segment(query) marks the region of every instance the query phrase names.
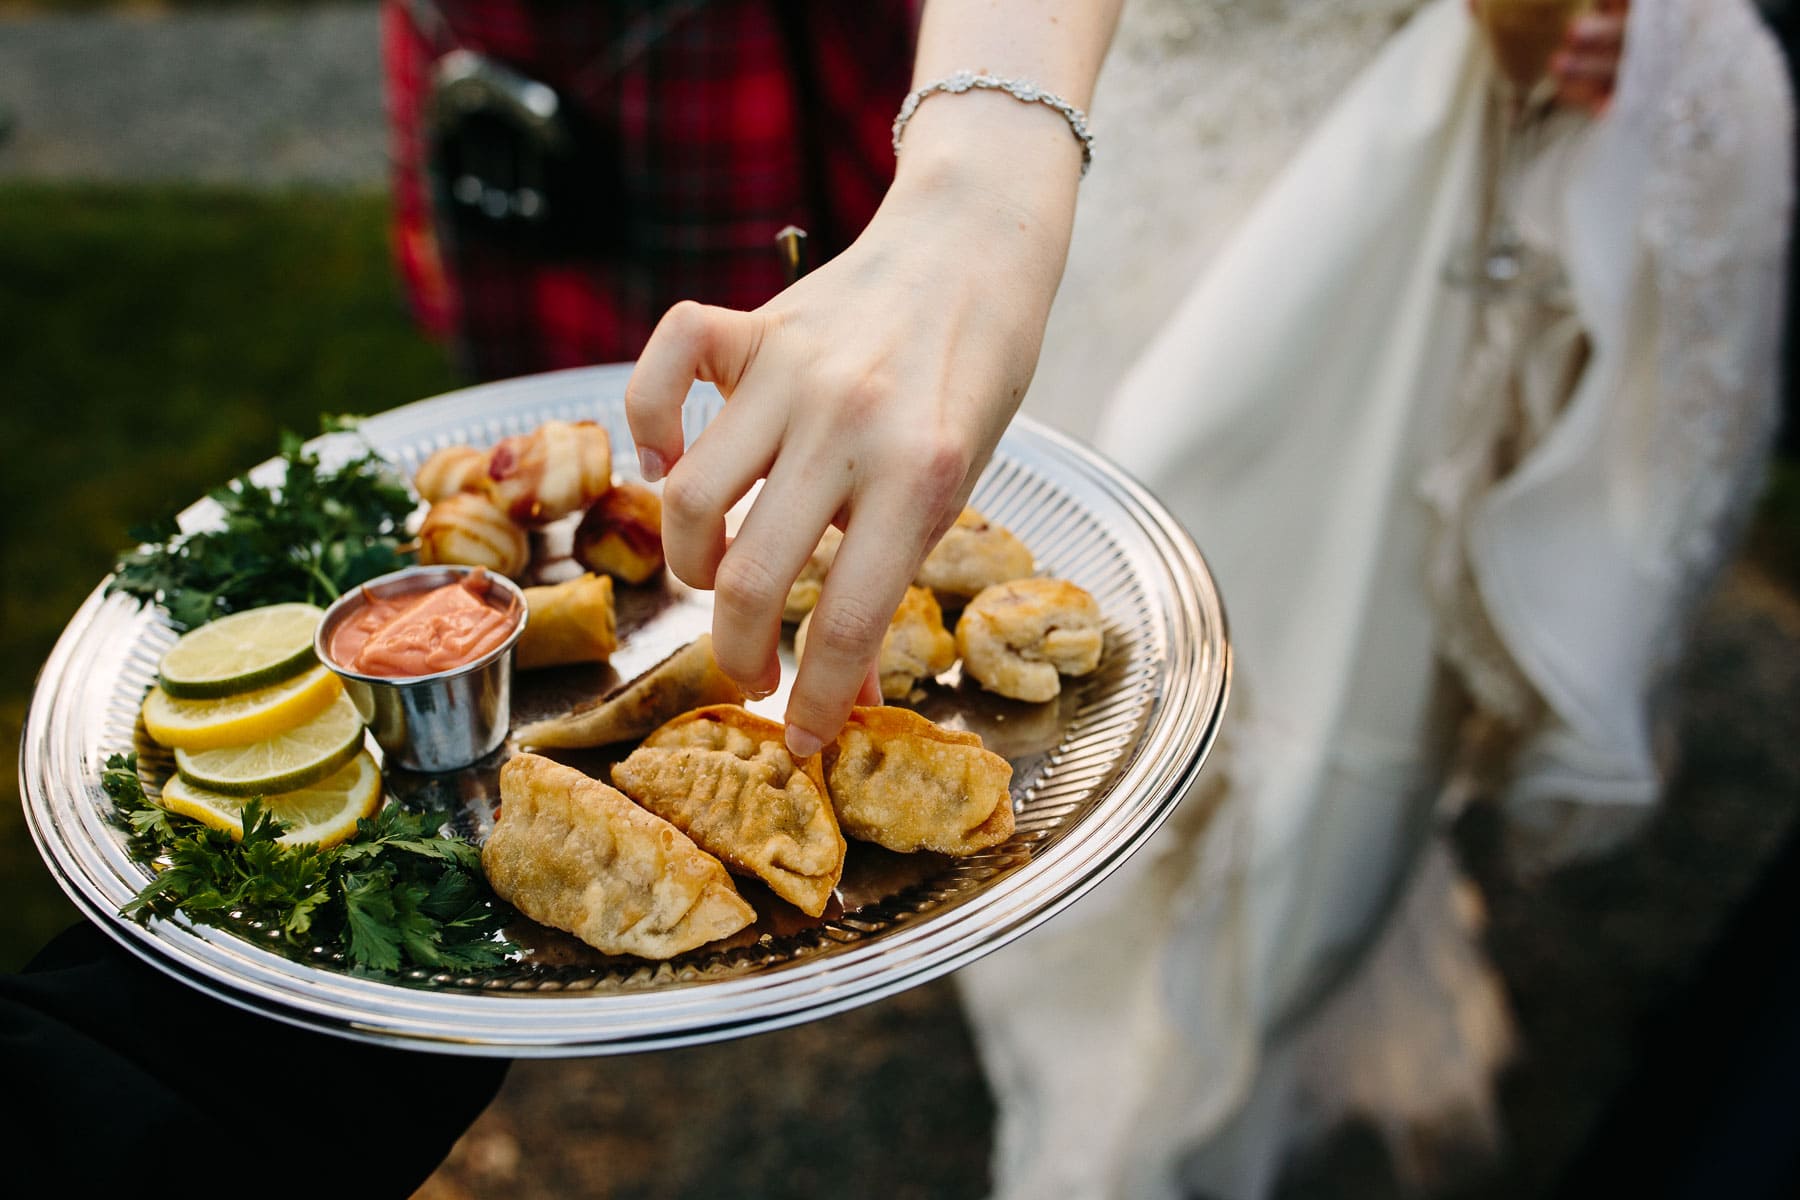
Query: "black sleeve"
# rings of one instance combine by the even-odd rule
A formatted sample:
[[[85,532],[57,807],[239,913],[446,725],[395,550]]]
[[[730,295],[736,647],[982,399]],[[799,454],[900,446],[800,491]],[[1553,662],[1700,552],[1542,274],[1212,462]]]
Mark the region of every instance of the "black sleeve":
[[[497,1093],[509,1064],[503,1059],[411,1052],[306,1030],[217,1001],[139,960],[98,928],[84,922],[61,933],[19,973],[0,977],[0,1059],[14,1115],[0,1121],[0,1150],[18,1194],[237,1194],[407,1198],[425,1181]]]

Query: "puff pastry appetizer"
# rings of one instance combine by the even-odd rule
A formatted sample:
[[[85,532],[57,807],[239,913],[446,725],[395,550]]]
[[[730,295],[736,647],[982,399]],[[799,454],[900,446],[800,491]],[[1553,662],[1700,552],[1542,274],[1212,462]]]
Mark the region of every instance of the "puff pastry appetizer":
[[[484,872],[498,896],[539,923],[570,932],[602,953],[667,959],[742,930],[756,919],[754,912],[738,893],[725,868],[672,825],[637,806],[613,788],[574,769],[534,754],[511,758],[500,771],[501,810],[481,853]]]
[[[881,694],[885,700],[898,700],[907,697],[920,679],[935,676],[949,669],[956,660],[955,640],[945,625],[941,608],[933,593],[926,588],[910,586],[884,635],[878,663]],[[796,659],[803,658],[811,616],[810,612],[802,620],[795,634]]]
[[[1014,831],[1014,816],[1010,798],[1011,764],[983,747],[980,737],[972,732],[947,730],[909,709],[884,706],[855,708],[845,729],[822,753],[827,790],[845,834],[904,854],[925,849],[962,857],[1004,842]]]
[[[713,655],[711,634],[703,634],[622,687],[572,709],[568,714],[520,726],[514,735],[519,745],[563,749],[588,748],[641,739],[686,711],[715,704],[739,704],[746,698],[736,684],[719,668]]]
[[[1080,676],[1094,671],[1104,649],[1100,609],[1090,594],[1069,581],[1034,577],[996,585],[983,590],[966,606],[956,625],[955,640],[965,671],[984,688],[1010,698],[1032,702],[1048,701],[1060,693],[1062,676]]]
[[[694,842],[733,869],[762,879],[776,894],[815,918],[822,914],[842,875],[846,847],[825,788],[817,756],[798,762],[786,750],[783,727],[735,705],[715,705],[690,712],[662,726],[611,771],[614,784],[639,804],[683,830]]]
[[[1030,550],[1013,533],[972,508],[965,508],[924,560],[914,582],[932,590],[942,600],[952,604],[969,599],[991,585],[1031,576],[1036,567]]]

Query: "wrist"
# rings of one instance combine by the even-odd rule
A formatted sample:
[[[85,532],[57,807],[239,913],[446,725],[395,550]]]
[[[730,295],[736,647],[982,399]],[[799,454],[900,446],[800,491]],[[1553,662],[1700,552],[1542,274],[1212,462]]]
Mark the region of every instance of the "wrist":
[[[976,184],[986,180],[1027,183],[1036,191],[1073,196],[1083,172],[1084,146],[1065,114],[1044,103],[1021,100],[1001,89],[973,88],[959,92],[934,92],[921,100],[904,125],[903,142],[896,156],[896,180],[918,173],[949,174]]]
[[[907,95],[892,125],[892,146],[897,156],[902,151],[904,131],[921,104],[938,95],[959,96],[974,92],[993,92],[1007,95],[1024,105],[1039,105],[1061,117],[1081,147],[1081,176],[1085,176],[1091,164],[1094,140],[1089,128],[1085,112],[1060,95],[1042,88],[1031,79],[1008,77],[962,69],[942,78],[923,84]]]
[[[1081,174],[1082,146],[1061,114],[1040,104],[1023,103],[1002,92],[974,91],[936,96],[920,107],[906,127],[903,149],[897,158],[895,179],[882,208],[925,214],[932,220],[962,226],[981,239],[976,248],[984,255],[1015,248],[1034,263],[1051,267],[1057,279],[1067,250]]]

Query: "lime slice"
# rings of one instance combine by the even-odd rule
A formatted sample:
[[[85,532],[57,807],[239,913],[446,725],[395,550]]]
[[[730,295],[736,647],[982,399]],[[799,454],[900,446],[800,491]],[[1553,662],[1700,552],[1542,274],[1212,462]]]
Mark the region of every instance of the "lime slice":
[[[224,616],[185,634],[165,653],[159,667],[161,689],[171,697],[182,699],[218,698],[265,687],[296,675],[316,663],[312,639],[324,612],[316,606],[303,603],[282,603]]]
[[[381,774],[372,755],[365,749],[333,775],[311,787],[264,797],[263,806],[289,827],[278,840],[285,845],[316,844],[323,847],[341,842],[355,832],[357,820],[374,815],[381,802]],[[161,799],[163,806],[242,839],[242,809],[249,798],[229,795],[196,786],[177,775],[164,784]]]
[[[150,737],[162,745],[195,751],[242,745],[270,738],[301,725],[322,713],[342,689],[341,679],[322,665],[275,685],[217,699],[175,699],[158,687],[151,687],[143,705],[142,715]]]
[[[244,745],[194,751],[178,748],[173,752],[178,772],[191,784],[233,796],[272,795],[308,787],[343,768],[364,746],[364,726],[358,711],[346,693],[340,692],[323,712],[303,724],[272,737]]]

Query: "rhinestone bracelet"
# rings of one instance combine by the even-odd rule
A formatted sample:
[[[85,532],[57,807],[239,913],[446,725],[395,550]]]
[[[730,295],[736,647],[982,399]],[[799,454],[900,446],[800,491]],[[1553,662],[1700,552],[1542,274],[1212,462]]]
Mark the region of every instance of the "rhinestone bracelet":
[[[948,76],[920,87],[906,97],[895,119],[892,130],[892,146],[897,157],[901,148],[903,130],[923,101],[934,93],[960,94],[973,89],[1001,90],[1022,102],[1043,104],[1063,115],[1082,148],[1082,176],[1086,174],[1092,162],[1094,140],[1088,126],[1086,114],[1058,95],[1043,90],[1030,81],[1007,79],[962,69]]]

